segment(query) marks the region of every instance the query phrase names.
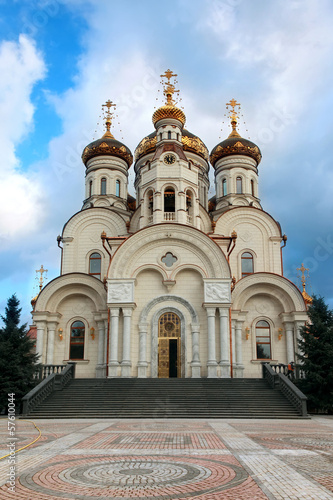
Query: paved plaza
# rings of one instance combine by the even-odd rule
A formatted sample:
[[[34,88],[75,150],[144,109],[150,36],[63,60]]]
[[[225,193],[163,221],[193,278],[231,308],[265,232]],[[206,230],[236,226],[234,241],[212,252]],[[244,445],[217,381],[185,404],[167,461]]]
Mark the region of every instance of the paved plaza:
[[[139,498],[147,500],[185,499],[218,500],[300,499],[308,500],[333,499],[333,417],[315,417],[310,420],[164,420],[156,419],[139,420],[87,419],[65,420],[34,420],[43,435],[35,444],[17,453],[15,457],[15,491],[9,491],[9,457],[0,460],[0,500],[115,499],[128,499]],[[31,421],[16,420],[16,450],[28,444],[38,437],[38,431]],[[7,454],[9,439],[6,419],[0,419],[1,457]]]

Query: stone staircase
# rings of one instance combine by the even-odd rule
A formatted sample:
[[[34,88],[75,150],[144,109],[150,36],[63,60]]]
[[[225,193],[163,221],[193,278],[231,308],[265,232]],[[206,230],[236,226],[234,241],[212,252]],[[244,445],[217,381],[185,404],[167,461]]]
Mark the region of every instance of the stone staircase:
[[[75,379],[66,387],[62,390],[54,392],[28,415],[32,418],[302,418],[297,411],[282,394],[278,389],[272,390],[264,379],[127,379]]]

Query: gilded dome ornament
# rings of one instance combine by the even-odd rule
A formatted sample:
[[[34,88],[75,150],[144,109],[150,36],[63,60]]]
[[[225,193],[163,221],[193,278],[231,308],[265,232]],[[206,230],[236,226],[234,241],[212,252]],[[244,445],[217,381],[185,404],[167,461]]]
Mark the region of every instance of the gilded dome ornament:
[[[240,105],[234,98],[226,105],[231,122],[232,130],[227,139],[218,144],[212,151],[210,155],[210,161],[214,168],[217,161],[222,158],[233,155],[243,155],[248,156],[254,159],[258,166],[262,158],[260,150],[257,145],[250,141],[241,137],[237,130],[238,116],[235,110],[236,105],[240,110]],[[230,106],[232,109],[228,110]]]
[[[179,94],[179,90],[176,90],[175,86],[176,80],[177,74],[173,74],[172,70],[167,70],[165,74],[161,75],[163,87],[163,92],[166,99],[165,105],[157,109],[154,113],[152,119],[154,126],[160,119],[170,118],[175,119],[181,122],[184,127],[186,119],[184,112],[176,106],[177,103],[175,99],[175,95]],[[174,83],[171,83],[171,78],[174,78]],[[167,81],[163,82],[165,78]]]
[[[91,158],[99,156],[114,156],[123,159],[127,164],[129,168],[133,161],[133,157],[131,151],[123,144],[115,139],[111,131],[112,120],[114,113],[110,110],[117,106],[111,101],[109,100],[101,106],[106,109],[104,118],[106,130],[102,137],[86,146],[82,154],[82,159],[85,165]]]

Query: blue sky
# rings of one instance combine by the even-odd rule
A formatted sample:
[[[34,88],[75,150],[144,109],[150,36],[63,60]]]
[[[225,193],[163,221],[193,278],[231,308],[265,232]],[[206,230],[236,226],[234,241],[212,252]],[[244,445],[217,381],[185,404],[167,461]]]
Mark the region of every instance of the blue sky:
[[[59,274],[60,252],[55,241],[67,219],[81,208],[84,195],[84,168],[80,159],[82,148],[102,133],[97,128],[102,103],[109,98],[118,104],[118,120],[112,133],[133,151],[142,137],[153,131],[151,117],[160,94],[159,75],[169,67],[177,73],[189,130],[199,135],[210,150],[230,133],[225,118],[225,103],[234,97],[241,103],[244,120],[240,132],[258,144],[264,156],[259,168],[259,189],[263,208],[279,221],[288,237],[284,258],[286,276],[299,284],[296,268],[303,262],[310,270],[309,293],[322,294],[333,308],[333,195],[333,152],[331,147],[333,90],[333,6],[330,0],[252,0],[174,0],[167,4],[150,1],[76,0],[0,0],[0,141],[2,157],[0,168],[0,313],[4,310],[7,298],[15,291],[23,308],[23,320],[30,322],[30,300],[36,293],[35,271],[43,263],[51,280]]]

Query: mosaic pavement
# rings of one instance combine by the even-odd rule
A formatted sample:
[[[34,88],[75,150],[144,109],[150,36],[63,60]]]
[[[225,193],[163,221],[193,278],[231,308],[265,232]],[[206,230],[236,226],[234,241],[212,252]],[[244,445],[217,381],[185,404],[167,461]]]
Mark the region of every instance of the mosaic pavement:
[[[13,499],[17,500],[128,499],[162,500],[170,499],[233,500],[286,499],[319,500],[333,499],[333,417],[316,417],[310,420],[99,420],[35,420],[36,425],[41,429],[42,439],[16,455],[16,472],[15,493],[8,489],[8,476],[9,466],[7,457],[0,461],[0,500]],[[32,442],[39,435],[31,422],[17,420],[16,449]],[[7,419],[0,419],[0,457],[8,453],[8,448],[3,444],[8,442]]]

